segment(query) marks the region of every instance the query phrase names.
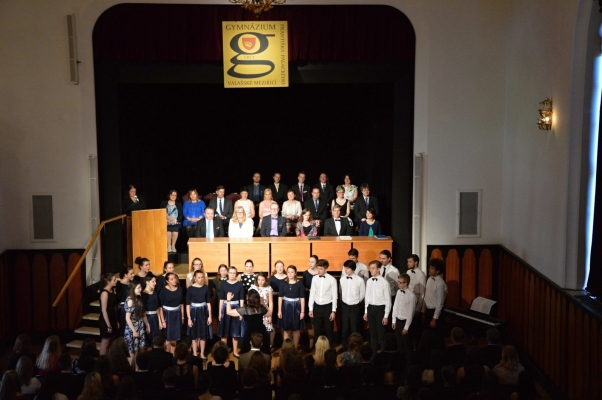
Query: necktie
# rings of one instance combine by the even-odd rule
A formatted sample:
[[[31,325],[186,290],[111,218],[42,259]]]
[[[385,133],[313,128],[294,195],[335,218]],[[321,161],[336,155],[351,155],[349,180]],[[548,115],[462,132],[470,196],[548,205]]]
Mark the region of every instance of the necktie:
[[[351,277],[345,277],[348,279],[354,279]]]
[[[303,184],[299,185],[300,201],[303,202],[303,185],[301,185]]]
[[[208,238],[212,238],[213,236],[212,224],[212,220],[207,219],[207,232],[206,237]]]
[[[323,192],[325,188],[325,184],[322,184],[322,190]]]
[[[365,203],[367,207],[369,202],[368,200],[368,197],[363,198],[365,199]]]
[[[316,212],[318,209],[318,200],[314,200]]]
[[[387,267],[383,268],[383,272],[382,276],[386,276],[386,268]]]
[[[220,199],[219,202],[219,214],[222,215],[223,215],[223,199]]]
[[[377,281],[377,278],[372,278],[373,281]]]

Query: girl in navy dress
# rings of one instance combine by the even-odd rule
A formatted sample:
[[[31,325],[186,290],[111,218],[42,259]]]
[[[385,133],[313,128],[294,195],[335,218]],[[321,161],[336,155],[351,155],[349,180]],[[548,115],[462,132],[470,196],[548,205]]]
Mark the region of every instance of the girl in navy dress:
[[[167,349],[173,354],[175,352],[176,342],[181,339],[181,327],[184,320],[183,303],[182,305],[183,293],[182,289],[179,285],[179,277],[174,273],[168,273],[166,276],[166,285],[159,295],[160,302],[162,306],[159,310],[160,327],[166,330]]]
[[[240,337],[242,337],[242,317],[231,316],[226,313],[226,301],[228,293],[232,293],[233,297],[228,301],[232,310],[236,309],[244,306],[244,301],[245,297],[243,285],[240,281],[237,281],[237,269],[231,265],[228,271],[228,281],[222,281],[220,299],[220,308],[218,334],[225,343],[228,337],[232,337],[233,351],[233,355],[237,358],[239,357],[238,348],[238,342]]]
[[[156,282],[156,288],[155,290],[157,293],[158,296],[162,290],[166,285],[165,282],[165,278],[168,273],[174,273],[175,269],[175,265],[174,263],[169,261],[165,261],[164,264],[163,271],[163,275],[157,277]]]
[[[268,282],[271,287],[273,291],[273,298],[277,300],[273,302],[272,321],[273,330],[270,333],[270,347],[273,348],[274,338],[275,338],[276,330],[279,326],[278,314],[279,306],[278,298],[280,285],[283,280],[287,278],[287,276],[284,272],[284,264],[280,259],[274,263],[274,268]]]
[[[159,306],[159,300],[158,295],[155,289],[157,284],[155,276],[148,276],[145,278],[146,286],[141,295],[142,302],[144,306],[147,319],[150,326],[150,334],[147,335],[146,340],[146,344],[148,351],[152,350],[154,337],[160,333],[158,310]]]
[[[145,333],[150,335],[150,328],[140,296],[142,292],[140,283],[134,285],[130,285],[130,289],[125,303],[126,319],[126,325],[124,333],[124,337],[130,356],[132,369],[136,370],[135,358],[139,351],[146,349]]]
[[[192,345],[193,355],[199,357],[205,361],[207,360],[205,356],[205,345],[207,339],[212,339],[210,291],[208,285],[205,284],[205,274],[200,270],[196,270],[193,275],[194,283],[187,289],[186,300],[186,310],[188,321],[188,326],[187,333],[193,340]]]
[[[279,293],[279,310],[280,326],[283,331],[283,336],[285,340],[290,337],[291,330],[293,334],[293,342],[296,349],[299,345],[300,331],[305,329],[305,323],[304,319],[305,313],[305,301],[304,290],[302,281],[297,281],[297,269],[293,264],[287,267],[287,279],[280,284]]]
[[[254,285],[256,280],[257,274],[253,272],[254,265],[253,261],[249,259],[245,261],[245,272],[240,275],[240,281],[243,283],[245,295],[247,294],[252,285]]]
[[[211,299],[212,307],[212,315],[216,321],[219,321],[219,316],[221,311],[221,307],[220,300],[222,300],[221,295],[221,286],[223,282],[227,281],[228,277],[228,267],[224,264],[220,264],[218,268],[218,273],[216,277],[210,281],[209,285],[212,290],[212,301]]]
[[[308,306],[311,286],[312,281],[314,276],[318,273],[317,266],[318,256],[314,254],[310,256],[309,261],[308,269],[303,273],[303,282],[305,290],[305,302]],[[310,350],[314,348],[314,337],[315,337],[313,325],[313,318],[310,317],[308,312],[305,317],[305,321],[308,333]]]

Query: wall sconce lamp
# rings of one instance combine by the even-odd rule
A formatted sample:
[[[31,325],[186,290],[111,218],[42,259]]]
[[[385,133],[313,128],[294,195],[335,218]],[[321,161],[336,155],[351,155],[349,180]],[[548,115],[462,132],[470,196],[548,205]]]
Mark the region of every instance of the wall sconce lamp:
[[[551,130],[552,124],[552,114],[553,116],[552,99],[547,98],[539,104],[543,107],[538,110],[540,117],[538,120],[538,126],[540,130]]]

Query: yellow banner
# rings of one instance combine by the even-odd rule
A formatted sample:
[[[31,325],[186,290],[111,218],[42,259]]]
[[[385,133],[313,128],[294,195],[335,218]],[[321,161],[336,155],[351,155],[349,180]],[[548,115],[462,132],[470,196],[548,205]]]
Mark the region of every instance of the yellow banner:
[[[243,22],[223,21],[222,26],[223,39],[224,79],[224,88],[288,87],[289,74],[288,67],[288,30],[287,21],[269,21]]]

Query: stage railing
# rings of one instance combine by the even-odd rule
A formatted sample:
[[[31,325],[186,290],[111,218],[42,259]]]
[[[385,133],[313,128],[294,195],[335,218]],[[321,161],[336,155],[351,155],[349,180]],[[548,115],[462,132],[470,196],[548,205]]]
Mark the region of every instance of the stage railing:
[[[99,238],[101,232],[105,225],[116,220],[121,220],[123,224],[126,217],[125,213],[121,215],[107,220],[103,220],[99,225],[80,258],[61,290],[56,297],[52,305],[53,308],[56,308],[59,303],[72,282],[75,278],[80,270],[82,263],[84,262],[87,255],[97,239]]]
[[[427,246],[427,258],[443,258],[446,263],[446,279],[448,286],[447,306],[467,308],[473,298],[478,295],[498,301],[498,317],[507,321],[506,329],[511,338],[569,399],[599,399],[602,395],[602,318],[592,310],[507,249],[499,245],[481,246]]]

